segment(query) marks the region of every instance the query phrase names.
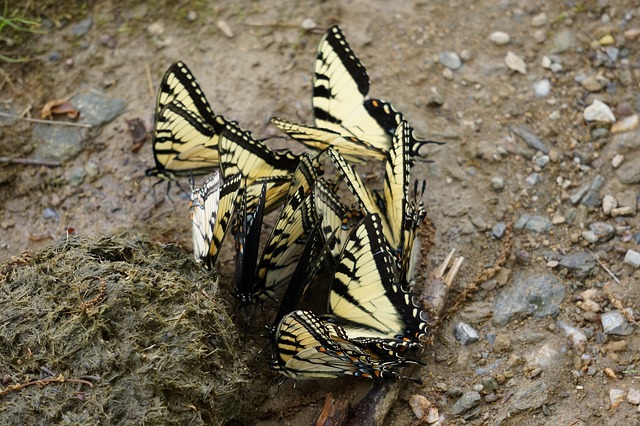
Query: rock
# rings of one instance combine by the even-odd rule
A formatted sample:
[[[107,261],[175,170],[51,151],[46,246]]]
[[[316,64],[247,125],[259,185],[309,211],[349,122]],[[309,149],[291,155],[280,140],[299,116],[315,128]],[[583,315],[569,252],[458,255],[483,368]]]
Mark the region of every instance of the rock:
[[[589,122],[594,121],[608,123],[612,123],[616,121],[615,117],[609,106],[596,98],[592,103],[592,104],[586,107],[583,113],[584,119]]]
[[[77,37],[81,37],[85,35],[90,29],[93,23],[92,18],[93,17],[89,16],[88,17],[81,21],[73,25],[71,31],[73,35]]]
[[[547,24],[548,20],[547,16],[544,12],[539,14],[532,17],[531,21],[531,25],[536,28],[541,27]]]
[[[618,207],[626,207],[630,209],[633,215],[635,215],[637,208],[637,196],[636,192],[632,190],[627,190],[629,191],[624,191],[616,194],[616,198],[618,202]]]
[[[584,352],[585,346],[587,340],[587,336],[578,329],[562,321],[557,322],[558,327],[562,329],[567,337],[571,340],[574,349],[580,353]]]
[[[611,163],[613,168],[616,169],[620,166],[624,159],[624,156],[620,154],[618,154],[614,156]]]
[[[53,220],[58,221],[61,219],[60,218],[56,211],[49,207],[48,207],[44,210],[43,215],[43,217],[46,219],[55,219]]]
[[[444,98],[437,89],[436,87],[431,87],[429,96],[427,100],[427,106],[432,107],[438,107],[442,106],[445,102]]]
[[[223,35],[230,39],[234,38],[235,35],[229,24],[224,20],[220,19],[216,21],[216,26],[220,31]]]
[[[607,216],[611,215],[611,211],[617,207],[617,200],[612,196],[608,194],[603,197],[602,202],[602,207],[603,213]]]
[[[433,424],[438,422],[440,420],[440,416],[437,407],[430,407],[426,418],[426,422],[429,424]]]
[[[576,45],[576,38],[574,34],[568,29],[563,29],[554,35],[553,39],[551,43],[551,48],[550,53],[555,54],[562,53],[572,48]]]
[[[622,183],[627,184],[633,184],[640,183],[640,155],[636,155],[626,162],[620,166],[617,170],[617,174],[618,178]]]
[[[605,242],[614,237],[615,231],[614,227],[605,222],[595,222],[589,225],[590,230],[596,235],[598,241]]]
[[[515,317],[519,318],[533,315],[539,318],[547,316],[555,316],[559,311],[559,306],[565,295],[565,288],[554,274],[531,269],[516,274],[512,280],[512,284],[503,291],[496,299],[494,306],[494,322],[499,325],[505,325]]]
[[[534,161],[535,163],[538,167],[543,168],[550,162],[550,157],[547,155],[543,155],[539,157],[537,157]]]
[[[490,34],[489,39],[494,44],[499,46],[508,44],[510,42],[510,38],[509,34],[506,33],[501,31],[495,31]]]
[[[418,419],[422,419],[428,413],[428,409],[430,408],[432,404],[425,396],[418,394],[414,394],[409,397],[409,404],[413,412]]]
[[[598,40],[598,44],[599,44],[602,46],[609,46],[614,44],[616,42],[615,41],[614,37],[610,34],[606,34]]]
[[[542,79],[544,80],[537,81],[533,83],[533,88],[536,96],[539,97],[545,97],[549,95],[551,88],[551,84],[549,80],[547,79]]]
[[[89,124],[95,127],[101,126],[110,122],[126,111],[126,102],[122,99],[108,97],[96,88],[87,92],[74,96],[71,100],[72,104],[80,111],[80,122]]]
[[[503,222],[499,222],[492,228],[491,232],[492,236],[497,239],[501,239],[503,236],[506,229],[506,224]]]
[[[599,80],[594,76],[587,76],[581,83],[582,87],[586,89],[588,91],[594,93],[592,92],[597,92],[602,91],[603,87]]]
[[[481,397],[479,393],[475,391],[470,391],[463,394],[461,398],[451,407],[451,414],[455,415],[459,415],[473,408],[478,405],[481,400]]]
[[[640,36],[640,29],[638,28],[632,28],[625,31],[624,31],[623,35],[627,41],[633,41],[639,38]]]
[[[528,368],[540,368],[545,371],[554,370],[561,367],[566,358],[566,349],[563,344],[562,348],[557,344],[553,342],[549,342],[542,345],[531,350],[531,352],[525,355]]]
[[[468,304],[460,313],[460,318],[464,321],[471,324],[480,324],[485,322],[491,317],[492,313],[493,305],[489,302],[484,302],[480,301],[472,304]]]
[[[495,339],[493,344],[493,348],[495,352],[503,352],[508,350],[511,346],[511,342],[509,338],[506,334],[500,334],[502,333],[495,335]]]
[[[499,192],[505,187],[505,181],[503,177],[499,176],[493,176],[495,177],[491,177],[490,181],[493,189],[494,191]]]
[[[637,127],[640,120],[638,115],[634,114],[623,119],[613,124],[610,129],[611,133],[621,133],[631,131]]]
[[[530,217],[528,221],[526,222],[525,229],[535,233],[546,233],[553,227],[549,219],[545,217],[536,215]]]
[[[504,61],[506,65],[509,69],[526,75],[527,71],[526,64],[522,58],[513,53],[514,52],[509,51],[505,57]]]
[[[511,126],[510,129],[513,133],[524,141],[528,145],[538,151],[548,154],[550,152],[542,140],[528,129],[522,126]]]
[[[601,322],[603,327],[603,331],[605,334],[616,335],[628,335],[632,333],[634,329],[633,325],[629,324],[624,316],[620,311],[616,310],[612,310],[601,315]]]
[[[532,186],[542,181],[542,179],[539,173],[533,172],[535,173],[530,174],[525,180],[528,184]]]
[[[636,251],[629,249],[626,253],[624,259],[624,263],[633,267],[634,268],[639,268],[640,266],[640,253]]]
[[[543,380],[537,380],[533,381],[522,381],[520,387],[511,399],[511,404],[509,411],[512,415],[524,411],[536,409],[542,406],[546,401],[548,397],[547,386]]]
[[[634,405],[640,405],[640,391],[634,388],[629,388],[627,395],[627,402]]]
[[[611,407],[614,408],[624,401],[625,397],[625,391],[620,389],[615,389],[615,388],[610,390],[609,395],[610,397]]]
[[[600,190],[604,187],[605,179],[601,175],[597,175],[590,184],[584,196],[581,200],[581,204],[588,207],[593,207],[598,206],[602,203],[599,194]]]
[[[564,256],[560,259],[559,264],[562,267],[566,268],[575,279],[582,281],[590,274],[591,270],[595,267],[596,263],[595,259],[588,252],[583,252],[581,253],[575,253]]]
[[[464,346],[477,342],[479,339],[479,334],[471,325],[461,322],[456,325],[454,332],[455,338]]]
[[[65,162],[72,160],[79,155],[89,137],[89,133],[87,128],[64,126],[53,126],[39,123],[33,126],[32,136],[36,146],[34,157],[46,160],[51,160]]]
[[[459,56],[454,52],[444,51],[446,52],[442,52],[438,55],[438,59],[441,64],[448,69],[453,70],[457,70],[462,66],[462,62]]]

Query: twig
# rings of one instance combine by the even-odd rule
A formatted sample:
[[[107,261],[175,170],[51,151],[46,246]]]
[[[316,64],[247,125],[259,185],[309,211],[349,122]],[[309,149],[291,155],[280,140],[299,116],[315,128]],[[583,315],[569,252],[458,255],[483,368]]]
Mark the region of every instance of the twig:
[[[14,391],[19,391],[29,386],[36,385],[41,386],[45,386],[54,383],[75,383],[87,385],[92,388],[94,384],[86,380],[78,379],[66,379],[64,376],[60,375],[55,378],[39,380],[31,382],[21,383],[16,384],[8,386],[4,389],[0,389],[0,397],[4,396]]]
[[[10,114],[2,112],[0,112],[0,116],[31,122],[44,124],[57,125],[69,126],[87,128],[92,128],[93,126],[89,124],[58,121],[46,120],[31,118],[23,117]]]
[[[148,87],[150,95],[153,99],[154,95],[153,83],[152,81],[151,70],[149,65],[146,61],[145,66],[145,71],[147,79]]]
[[[597,255],[592,252],[591,250],[587,249],[587,250],[602,268],[616,281],[616,283],[620,285],[621,283],[619,280],[609,268],[605,265],[604,264]]]
[[[0,163],[17,164],[30,165],[52,167],[60,167],[62,164],[58,161],[25,158],[0,157]]]

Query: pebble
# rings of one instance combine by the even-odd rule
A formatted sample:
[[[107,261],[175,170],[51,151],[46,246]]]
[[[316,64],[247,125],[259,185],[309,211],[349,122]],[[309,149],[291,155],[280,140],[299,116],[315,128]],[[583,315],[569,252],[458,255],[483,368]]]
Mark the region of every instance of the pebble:
[[[554,35],[551,45],[550,53],[555,54],[562,53],[572,48],[576,43],[576,38],[574,34],[568,29],[563,29]]]
[[[494,191],[499,192],[504,189],[505,185],[505,180],[503,177],[499,176],[493,176],[495,177],[491,177],[490,181],[493,189]]]
[[[191,10],[187,12],[187,20],[190,22],[194,22],[196,21],[198,16],[196,11],[192,10]]]
[[[627,402],[634,405],[640,405],[640,391],[634,388],[629,388],[627,395]]]
[[[623,314],[618,310],[612,310],[601,315],[601,321],[603,328],[603,333],[611,335],[628,335],[632,333],[634,329],[633,325],[629,324]]]
[[[501,31],[495,31],[490,34],[489,39],[494,44],[499,46],[508,44],[510,42],[510,38],[509,34],[506,33]]]
[[[561,224],[566,223],[566,219],[564,216],[560,215],[554,215],[551,220],[551,222],[553,225],[557,225]],[[557,264],[559,262],[556,262],[556,266]]]
[[[547,24],[548,20],[546,13],[545,14],[544,12],[539,14],[532,17],[531,21],[531,25],[536,28],[541,27]]]
[[[565,287],[553,273],[544,271],[534,268],[519,273],[514,276],[509,286],[497,296],[494,305],[493,321],[499,325],[505,325],[515,317],[519,318],[533,315],[538,318],[558,315],[559,307],[565,296]]]
[[[159,21],[157,21],[152,23],[147,27],[147,30],[151,36],[159,36],[163,34],[165,30],[164,24]]]
[[[56,160],[64,163],[77,157],[84,148],[84,143],[89,137],[89,133],[86,128],[59,126],[54,126],[39,123],[34,125],[32,133],[36,147],[34,157],[49,160]]]
[[[47,207],[43,212],[43,217],[46,219],[53,219],[57,221],[61,220],[60,219],[60,218],[56,211],[49,207]]]
[[[539,157],[538,157],[534,160],[535,164],[541,168],[544,168],[550,161],[550,157],[547,155],[543,155]]]
[[[526,64],[522,58],[510,51],[506,55],[504,61],[506,65],[509,69],[526,75],[527,73]]]
[[[620,389],[618,389],[612,388],[609,393],[611,405],[612,408],[616,408],[619,404],[623,402],[625,398],[625,391]]]
[[[88,91],[74,96],[71,100],[72,104],[81,112],[81,121],[95,127],[99,127],[112,121],[117,117],[125,112],[127,108],[127,104],[125,99],[108,97],[105,93],[98,89],[91,89]]]
[[[582,309],[588,312],[592,312],[597,313],[601,311],[601,306],[596,302],[592,300],[588,299],[582,302],[581,309]]]
[[[456,325],[454,332],[454,337],[464,346],[477,342],[479,339],[479,334],[471,325],[461,322]]]
[[[216,21],[216,26],[220,31],[223,35],[230,39],[234,38],[235,35],[233,31],[230,26],[225,20],[220,19]]]
[[[589,230],[586,230],[581,232],[581,237],[582,235],[583,239],[592,244],[597,242],[598,241],[598,237],[597,236],[593,231]]]
[[[530,217],[528,221],[526,222],[525,229],[535,233],[546,233],[553,227],[549,219],[545,217],[536,215]]]
[[[441,64],[448,69],[453,70],[457,70],[462,66],[462,62],[459,56],[454,52],[446,51],[442,52],[438,55],[438,59]]]
[[[73,35],[77,37],[79,37],[83,36],[88,32],[91,27],[93,23],[91,15],[85,19],[73,25],[71,30]]]
[[[623,35],[627,41],[633,41],[639,38],[640,36],[640,29],[636,28],[632,28],[625,31],[624,31]]]
[[[574,349],[580,352],[584,352],[587,337],[584,333],[577,328],[570,325],[562,321],[557,322],[558,327],[562,329],[565,334],[571,341]]]
[[[616,133],[622,133],[630,131],[637,127],[640,120],[638,114],[634,114],[627,117],[615,123],[611,126],[610,132],[615,134]]]
[[[493,346],[494,351],[499,352],[503,352],[508,350],[511,346],[511,342],[509,338],[506,334],[497,334],[494,341]]]
[[[578,280],[584,280],[595,266],[596,262],[589,252],[582,252],[580,253],[573,253],[562,257],[559,262],[559,266],[566,268],[570,272],[572,276]]]
[[[452,405],[451,410],[452,415],[459,415],[473,408],[479,404],[481,400],[481,397],[479,393],[475,391],[470,391],[463,394],[461,398]]]
[[[453,80],[453,72],[452,70],[448,68],[444,68],[442,72],[442,76],[447,80]]]
[[[617,169],[617,175],[620,181],[625,184],[633,184],[640,183],[640,155],[635,155],[629,159]]]
[[[616,42],[615,41],[614,37],[610,34],[606,34],[598,40],[598,44],[602,46],[609,46],[614,44]]]
[[[608,343],[605,347],[605,351],[608,352],[621,352],[626,350],[627,348],[627,342],[623,340],[619,341],[616,341]]]
[[[419,394],[411,395],[408,402],[413,412],[418,419],[422,419],[427,413],[432,404],[425,396]]]
[[[589,122],[594,121],[608,123],[612,123],[616,121],[616,119],[610,107],[601,101],[597,99],[595,99],[592,104],[586,107],[583,114],[584,119]]]
[[[498,400],[498,398],[496,394],[495,393],[491,393],[485,396],[485,402],[490,403],[492,403]]]
[[[430,407],[427,415],[426,422],[429,424],[434,424],[440,420],[440,416],[437,407]]]
[[[594,76],[587,76],[581,83],[582,87],[586,89],[588,91],[593,93],[594,92],[598,92],[602,90],[603,86],[598,79]]]
[[[539,173],[535,173],[535,172],[531,174],[525,179],[525,180],[528,184],[532,186],[542,181],[542,179]]]
[[[526,144],[533,148],[537,151],[541,151],[545,154],[549,154],[549,150],[541,139],[536,135],[526,128],[522,126],[511,126],[509,129],[517,136],[523,140]]]
[[[546,69],[550,69],[551,67],[552,63],[551,59],[547,56],[545,56],[542,58],[541,65],[542,67]]]
[[[436,87],[431,87],[429,96],[427,100],[427,106],[432,107],[438,107],[442,106],[445,102],[445,100]]]
[[[495,378],[494,378],[490,376],[486,376],[481,379],[481,383],[484,389],[485,389],[490,392],[494,392],[498,389],[499,385]]]
[[[537,81],[533,83],[533,87],[535,95],[538,97],[544,97],[548,96],[551,90],[551,84],[549,80],[547,79],[542,79],[544,80]]]
[[[504,233],[506,229],[506,224],[503,222],[499,222],[492,228],[491,232],[492,236],[497,239],[501,239],[504,235]]]
[[[610,240],[614,236],[615,232],[614,227],[605,222],[594,222],[589,225],[590,230],[596,235],[598,241],[603,242]]]
[[[512,414],[514,414],[525,411],[530,411],[539,408],[547,401],[548,397],[547,385],[544,380],[538,379],[539,380],[527,381],[521,381],[519,388],[510,401],[511,405],[508,411]]]
[[[624,259],[624,263],[631,266],[636,269],[640,267],[640,253],[636,251],[629,249],[626,253]]]
[[[611,164],[614,169],[616,169],[621,165],[624,160],[624,156],[620,154],[618,154],[613,157]]]

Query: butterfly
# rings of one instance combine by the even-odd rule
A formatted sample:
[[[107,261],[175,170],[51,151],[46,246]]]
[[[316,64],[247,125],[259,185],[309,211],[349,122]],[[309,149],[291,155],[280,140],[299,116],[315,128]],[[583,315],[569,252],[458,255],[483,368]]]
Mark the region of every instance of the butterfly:
[[[219,165],[218,144],[218,137],[226,121],[222,116],[214,114],[202,90],[188,67],[182,62],[175,62],[166,72],[161,83],[156,100],[153,147],[155,167],[147,169],[144,174],[171,181],[180,176],[189,176],[207,174]]]
[[[314,67],[313,91],[312,102],[315,126],[297,124],[279,117],[272,118],[272,123],[282,131],[297,140],[312,148],[322,150],[331,146],[351,162],[362,162],[371,157],[383,159],[390,146],[392,137],[397,127],[403,120],[403,115],[388,102],[368,97],[370,81],[365,68],[352,50],[338,26],[332,26],[325,33],[318,46]],[[425,145],[438,142],[415,139],[411,128],[409,150],[411,156],[426,155]]]
[[[300,160],[298,156],[288,151],[283,153],[272,151],[262,143],[253,138],[251,132],[241,129],[236,123],[226,122],[220,135],[218,148],[220,156],[220,167],[224,176],[236,173],[242,173],[245,188],[249,186],[258,179],[265,178],[266,187],[265,208],[269,212],[283,202],[288,193],[292,176],[296,169]],[[256,199],[249,199],[248,204],[250,208],[255,206]]]
[[[208,269],[212,269],[234,213],[238,191],[241,183],[241,174],[230,175],[223,183],[220,173],[216,171],[211,177],[207,179],[202,188],[192,188],[191,192],[190,213],[192,224],[192,233],[195,261],[203,264]]]

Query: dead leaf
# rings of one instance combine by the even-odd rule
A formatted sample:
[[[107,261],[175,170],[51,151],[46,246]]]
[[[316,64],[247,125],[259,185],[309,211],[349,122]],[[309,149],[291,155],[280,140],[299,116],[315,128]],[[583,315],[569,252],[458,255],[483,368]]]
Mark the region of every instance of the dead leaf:
[[[141,118],[135,118],[130,120],[127,119],[126,122],[128,126],[128,130],[133,138],[132,144],[131,151],[135,153],[142,147],[146,139],[147,135],[147,130],[145,124]]]
[[[41,111],[41,118],[45,119],[48,118],[52,118],[52,115],[56,114],[66,114],[68,118],[75,119],[78,117],[80,113],[71,103],[68,99],[57,99],[48,102],[44,105]]]

